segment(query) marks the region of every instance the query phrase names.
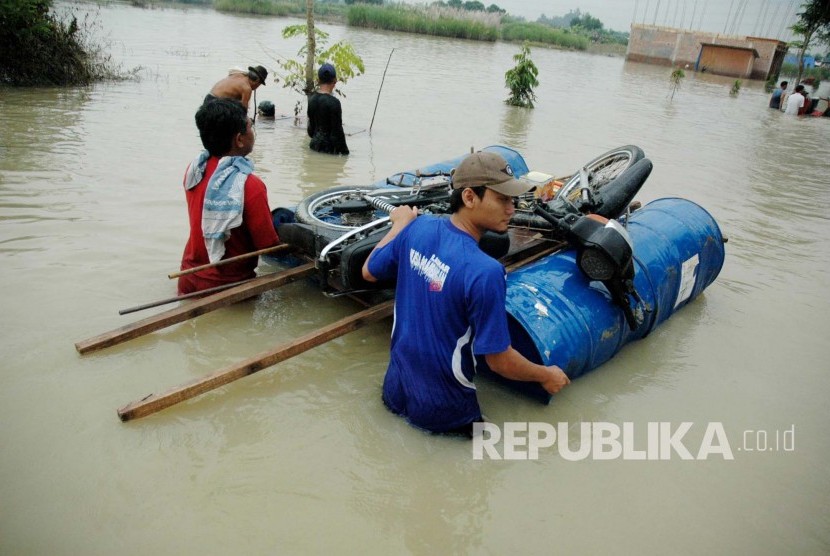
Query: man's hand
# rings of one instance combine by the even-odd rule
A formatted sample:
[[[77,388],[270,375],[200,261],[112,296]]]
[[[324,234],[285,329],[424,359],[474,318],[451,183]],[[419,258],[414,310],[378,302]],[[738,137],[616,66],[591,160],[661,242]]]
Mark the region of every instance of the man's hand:
[[[402,229],[418,216],[418,210],[416,207],[402,206],[397,206],[390,214],[390,219],[394,226],[397,225]]]
[[[558,392],[567,385],[570,384],[570,380],[562,370],[561,368],[555,365],[547,367],[550,372],[550,378],[540,383],[545,390],[550,394],[554,394]]]
[[[394,208],[390,213],[390,219],[392,226],[385,236],[378,242],[364,263],[362,270],[362,275],[365,280],[369,282],[376,282],[377,280],[369,271],[368,267],[370,258],[375,251],[389,243],[408,225],[418,216],[418,209],[415,207],[410,207],[405,205]]]

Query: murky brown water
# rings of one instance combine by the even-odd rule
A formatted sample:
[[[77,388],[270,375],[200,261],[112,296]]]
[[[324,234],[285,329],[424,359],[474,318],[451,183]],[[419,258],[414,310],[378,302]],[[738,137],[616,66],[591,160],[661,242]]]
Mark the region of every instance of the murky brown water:
[[[635,553],[826,553],[830,548],[827,412],[828,370],[829,120],[788,118],[767,109],[761,83],[745,83],[737,99],[727,94],[733,80],[690,74],[670,103],[668,69],[586,54],[533,49],[541,74],[535,111],[505,107],[503,76],[517,47],[356,30],[323,24],[335,39],[347,38],[365,58],[368,73],[343,88],[347,132],[368,128],[389,51],[395,47],[373,129],[350,137],[351,156],[340,158],[310,152],[304,131],[284,120],[258,123],[254,159],[274,205],[294,203],[308,193],[330,185],[368,183],[393,173],[498,142],[518,148],[532,169],[564,174],[611,147],[632,142],[642,147],[656,165],[641,197],[687,196],[712,212],[729,238],[726,267],[703,297],[543,407],[485,381],[478,387],[484,411],[495,422],[520,421],[633,423],[643,432],[648,422],[694,422],[697,442],[708,422],[723,422],[735,461],[566,461],[552,448],[536,461],[474,461],[468,442],[423,435],[383,409],[379,391],[387,359],[389,323],[378,324],[156,416],[123,425],[115,416],[117,407],[244,359],[356,310],[351,301],[324,299],[311,284],[299,283],[92,356],[79,357],[72,344],[135,319],[117,316],[118,309],[175,294],[166,274],[177,268],[188,225],[180,185],[185,166],[201,147],[191,116],[207,90],[230,66],[272,62],[297,50],[278,37],[287,20],[228,16],[205,10],[144,10],[112,5],[101,9],[101,22],[115,40],[112,53],[127,66],[143,65],[143,81],[65,90],[0,90],[0,284],[2,288],[0,391],[0,554],[264,554]],[[748,452],[744,431],[784,431],[795,425],[795,451]],[[257,93],[288,115],[295,99],[271,83]]]

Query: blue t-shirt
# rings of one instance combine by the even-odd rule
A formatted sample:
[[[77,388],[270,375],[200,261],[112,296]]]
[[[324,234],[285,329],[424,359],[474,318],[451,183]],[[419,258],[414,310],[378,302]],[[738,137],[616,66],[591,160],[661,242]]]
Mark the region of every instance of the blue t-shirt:
[[[391,410],[407,418],[413,425],[436,432],[448,431],[482,419],[473,382],[475,371],[475,355],[501,353],[510,346],[505,307],[506,285],[504,268],[499,262],[482,252],[473,237],[459,229],[447,219],[421,215],[413,221],[388,244],[371,254],[368,269],[372,275],[382,281],[396,278],[395,317],[392,335],[390,362],[384,381],[383,400]]]
[[[769,107],[778,109],[780,106],[781,98],[784,91],[780,88],[776,88],[773,92],[769,103]]]

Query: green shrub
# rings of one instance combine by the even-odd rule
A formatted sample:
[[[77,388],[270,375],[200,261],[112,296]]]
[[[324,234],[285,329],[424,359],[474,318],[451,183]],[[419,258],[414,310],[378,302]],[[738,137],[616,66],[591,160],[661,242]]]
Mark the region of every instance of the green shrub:
[[[88,16],[80,21],[74,15],[63,19],[56,16],[51,10],[51,0],[0,0],[0,82],[22,86],[51,85],[81,85],[103,79],[121,77],[114,68],[110,58],[101,46],[94,44],[90,38],[90,31],[95,22]]]
[[[562,47],[580,50],[587,50],[590,41],[587,37],[569,32],[565,30],[556,29],[539,23],[532,23],[512,22],[503,24],[501,30],[501,35],[504,40],[511,41],[529,41],[537,43],[549,44]]]
[[[530,108],[534,107],[533,101],[536,99],[533,89],[539,85],[538,78],[538,69],[530,58],[530,48],[526,41],[522,46],[520,52],[512,56],[517,65],[505,73],[505,86],[510,89],[512,95],[504,102],[509,105]]]
[[[435,10],[426,11],[397,5],[381,7],[360,4],[348,7],[347,18],[348,25],[359,27],[372,28],[415,33],[447,37],[489,41],[496,41],[498,34],[497,25],[472,19],[450,17],[441,11]]]

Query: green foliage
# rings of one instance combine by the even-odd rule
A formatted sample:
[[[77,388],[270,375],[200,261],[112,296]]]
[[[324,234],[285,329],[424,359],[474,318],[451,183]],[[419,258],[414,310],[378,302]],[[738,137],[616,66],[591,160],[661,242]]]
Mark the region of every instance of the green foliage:
[[[580,27],[583,29],[590,31],[598,31],[603,29],[603,23],[598,18],[592,17],[588,12],[584,16],[573,18],[570,23],[570,27]]]
[[[450,0],[446,1],[438,0],[431,3],[431,6],[442,7],[447,7],[461,10],[472,11],[485,11],[491,13],[499,13],[503,14],[507,11],[495,4],[491,4],[485,8],[485,5],[481,2],[477,0],[463,2],[460,0]]]
[[[496,25],[469,19],[456,18],[445,15],[441,12],[431,13],[402,5],[380,7],[364,5],[355,5],[348,8],[347,19],[349,25],[354,26],[424,34],[438,36],[476,40],[495,41],[498,36],[498,29]]]
[[[352,45],[344,41],[339,41],[328,47],[326,45],[329,34],[315,27],[315,68],[327,62],[333,64],[336,70],[338,82],[345,83],[351,79],[360,75],[366,70],[362,59],[354,49]],[[306,83],[305,64],[308,44],[304,42],[302,47],[298,50],[296,59],[285,59],[278,62],[283,72],[283,76],[274,78],[276,82],[282,82],[283,88],[289,88],[306,97]],[[282,31],[283,38],[291,38],[297,36],[306,36],[308,32],[308,26],[304,24],[286,26]],[[298,100],[295,109],[295,115],[299,114],[302,100]],[[337,94],[343,94],[336,89]]]
[[[581,13],[579,9],[577,9],[567,13],[563,16],[559,17],[555,16],[548,19],[545,14],[541,14],[537,21],[539,23],[553,27],[562,28],[570,27],[572,21],[581,17]]]
[[[801,4],[802,11],[798,15],[798,20],[790,28],[795,34],[801,36],[800,40],[793,41],[792,45],[799,48],[797,82],[801,80],[803,70],[803,59],[812,41],[817,38],[819,42],[830,43],[830,2],[826,0],[810,0]]]
[[[529,23],[513,22],[503,24],[501,30],[501,35],[504,40],[511,41],[528,41],[553,45],[568,48],[580,50],[587,50],[590,41],[584,36],[572,33],[566,30],[555,29],[538,23]]]
[[[381,5],[383,4],[383,0],[344,0],[345,4],[348,5],[352,5],[357,3],[368,4]]]
[[[683,69],[677,68],[670,75],[670,79],[672,86],[671,96],[670,100],[672,100],[677,90],[681,85],[682,81],[685,77],[685,73]]]
[[[538,78],[538,69],[534,63],[530,58],[530,48],[526,41],[522,46],[520,52],[512,56],[517,65],[505,73],[505,86],[510,89],[512,95],[504,102],[509,105],[530,108],[534,107],[533,102],[536,98],[533,88],[539,85]]]
[[[294,16],[305,17],[306,7],[305,0],[212,0],[213,7],[218,11],[233,13],[247,13],[259,15],[284,16]],[[335,3],[317,1],[314,6],[315,15],[334,16],[342,16],[345,12],[346,7]],[[202,2],[203,0],[189,0],[196,2]],[[204,0],[208,4],[211,0]]]
[[[93,43],[89,34],[96,22],[88,17],[79,22],[76,16],[65,19],[58,18],[51,10],[51,0],[0,0],[0,82],[23,86],[46,85],[81,85],[104,79],[121,77],[114,68],[110,58],[102,47]]]
[[[628,45],[629,33],[610,30],[605,30],[602,22],[588,13],[583,15],[578,8],[576,10],[569,12],[564,16],[548,18],[543,14],[537,19],[537,23],[547,26],[559,29],[568,29],[572,32],[587,37],[592,43]]]
[[[807,78],[813,77],[816,87],[821,81],[830,80],[830,67],[826,66],[810,68],[803,68],[801,81]],[[795,64],[783,64],[779,76],[779,81],[785,77],[789,77],[791,84],[795,82],[798,71],[798,66]]]
[[[730,90],[730,95],[735,96],[739,93],[742,85],[742,81],[738,78],[733,84]]]

